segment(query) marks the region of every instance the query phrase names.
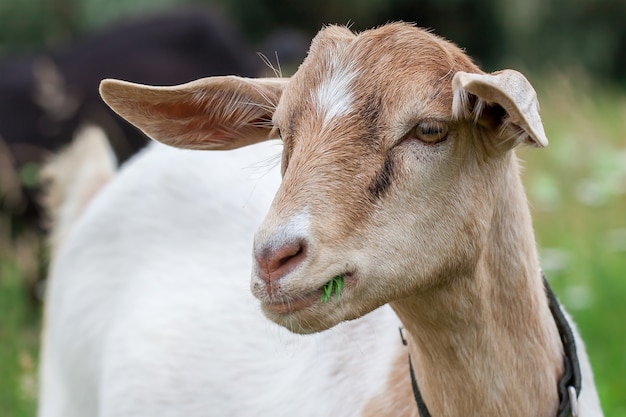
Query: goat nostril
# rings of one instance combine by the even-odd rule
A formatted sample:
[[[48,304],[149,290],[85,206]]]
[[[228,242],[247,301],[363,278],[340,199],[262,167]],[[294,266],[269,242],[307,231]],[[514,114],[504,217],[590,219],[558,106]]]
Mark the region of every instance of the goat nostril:
[[[281,278],[289,272],[297,267],[306,257],[306,243],[302,240],[297,240],[276,248],[268,248],[256,254],[255,257],[259,274],[264,281],[269,282],[277,280]]]

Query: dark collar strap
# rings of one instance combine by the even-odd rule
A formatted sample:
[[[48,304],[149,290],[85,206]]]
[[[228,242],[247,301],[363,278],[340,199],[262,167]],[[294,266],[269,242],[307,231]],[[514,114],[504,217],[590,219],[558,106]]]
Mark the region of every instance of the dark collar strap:
[[[559,405],[557,417],[577,417],[578,413],[577,408],[577,399],[580,393],[582,384],[580,367],[573,333],[557,300],[556,297],[542,273],[545,288],[549,303],[549,307],[557,326],[564,349],[564,373],[558,383]],[[422,396],[418,386],[411,359],[409,354],[409,363],[412,386],[413,391],[420,417],[431,417]],[[403,344],[407,344],[401,329],[400,331]]]
[[[432,417],[423,399],[420,391],[418,386],[411,360],[410,356],[409,354],[409,359],[410,373],[413,391],[419,414],[420,417]]]
[[[558,384],[558,390],[560,402],[557,417],[564,417],[577,416],[578,412],[577,407],[577,400],[582,387],[582,381],[580,367],[576,347],[575,338],[567,320],[558,302],[545,277],[542,272],[544,284],[549,302],[550,310],[555,320],[561,339],[564,349],[564,373]],[[570,392],[572,387],[575,393]]]

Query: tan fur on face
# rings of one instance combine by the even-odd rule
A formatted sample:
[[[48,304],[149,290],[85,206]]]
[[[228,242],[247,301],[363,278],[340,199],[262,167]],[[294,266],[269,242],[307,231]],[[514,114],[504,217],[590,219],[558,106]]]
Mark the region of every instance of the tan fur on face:
[[[343,28],[331,27],[322,31],[313,41],[309,55],[282,96],[273,120],[280,129],[285,143],[285,158],[289,166],[277,201],[281,201],[283,193],[288,196],[289,206],[297,210],[305,206],[313,205],[324,212],[323,206],[333,207],[333,213],[342,213],[340,218],[331,214],[334,227],[329,241],[343,239],[364,220],[364,216],[376,202],[368,189],[384,166],[386,152],[421,118],[438,118],[450,121],[452,99],[451,80],[456,70],[479,71],[457,47],[432,35],[403,24],[396,24],[355,36]],[[313,100],[302,100],[318,89],[324,80],[343,67],[354,68],[358,75],[349,88],[354,95],[354,107],[348,115],[332,122],[332,126],[325,127]],[[298,178],[298,184],[292,187],[291,176]],[[421,54],[432,55],[433,59],[423,60]],[[334,188],[341,184],[341,192]]]
[[[354,36],[342,35],[339,41],[334,28],[329,39],[324,30],[314,40],[309,55],[284,91],[273,119],[284,140],[284,179],[269,215],[257,235],[257,241],[262,242],[292,217],[303,211],[315,213],[310,228],[309,257],[307,280],[286,280],[280,283],[282,292],[296,294],[316,289],[337,273],[366,272],[369,277],[387,276],[386,294],[379,293],[375,282],[355,286],[353,304],[330,315],[324,310],[319,326],[315,307],[305,321],[313,328],[324,327],[337,320],[357,317],[389,300],[406,296],[414,285],[403,279],[407,273],[413,273],[412,264],[424,266],[418,278],[446,277],[451,270],[469,270],[477,249],[474,236],[480,234],[486,222],[471,216],[477,208],[446,196],[452,186],[463,193],[472,188],[488,188],[479,174],[461,178],[462,151],[472,138],[462,138],[429,148],[414,141],[401,143],[409,131],[422,120],[437,119],[449,124],[451,138],[463,133],[464,123],[452,120],[452,76],[457,68],[478,71],[468,58],[456,47],[434,36],[412,27],[398,24]],[[358,74],[351,83],[352,107],[348,114],[334,119],[330,125],[325,125],[323,116],[315,108],[316,102],[308,99],[326,78],[343,67],[354,69]],[[404,248],[414,246],[416,237],[424,241],[425,247],[399,258]],[[435,180],[437,184],[436,196],[427,193]],[[456,253],[459,260],[449,258],[449,253]],[[424,53],[432,55],[433,59],[423,59]],[[378,248],[374,255],[366,248]],[[399,73],[397,77],[387,77],[391,73]],[[440,229],[427,230],[434,224]],[[452,249],[447,241],[457,243]],[[455,230],[442,230],[451,225]],[[390,282],[389,271],[395,274]],[[419,235],[437,238],[424,239]]]

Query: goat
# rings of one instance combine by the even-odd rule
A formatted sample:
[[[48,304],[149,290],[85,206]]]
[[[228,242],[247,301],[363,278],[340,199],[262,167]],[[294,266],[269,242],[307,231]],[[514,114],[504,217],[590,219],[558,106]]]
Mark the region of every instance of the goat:
[[[556,386],[565,370],[564,348],[540,272],[529,211],[514,150],[522,142],[538,147],[547,146],[534,90],[522,75],[510,69],[486,75],[455,45],[408,24],[396,23],[358,34],[334,25],[323,29],[313,40],[307,58],[290,79],[248,79],[237,77],[211,77],[175,87],[153,87],[106,79],[101,85],[102,97],[115,111],[156,140],[178,148],[223,150],[241,148],[225,154],[175,151],[155,146],[131,163],[94,200],[70,231],[53,264],[44,335],[41,416],[73,415],[386,416],[432,416],[555,416],[564,400]],[[602,416],[587,355],[577,330],[572,325],[583,387],[570,406],[582,416]],[[241,177],[240,167],[265,159],[275,136],[282,137],[281,178],[264,185]],[[238,278],[245,269],[252,269],[251,295]],[[253,237],[253,226],[270,207]],[[396,332],[403,325],[405,347]]]

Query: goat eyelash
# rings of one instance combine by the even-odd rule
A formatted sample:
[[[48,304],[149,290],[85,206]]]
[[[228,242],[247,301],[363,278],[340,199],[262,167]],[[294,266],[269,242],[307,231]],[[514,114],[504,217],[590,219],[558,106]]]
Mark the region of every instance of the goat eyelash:
[[[407,139],[414,139],[427,145],[435,145],[444,141],[448,138],[449,128],[448,123],[442,120],[434,119],[426,119],[419,122],[409,131],[405,137]]]

